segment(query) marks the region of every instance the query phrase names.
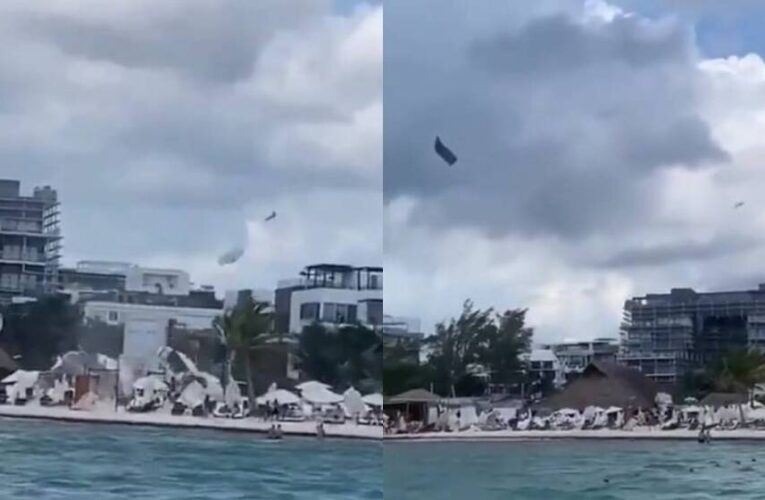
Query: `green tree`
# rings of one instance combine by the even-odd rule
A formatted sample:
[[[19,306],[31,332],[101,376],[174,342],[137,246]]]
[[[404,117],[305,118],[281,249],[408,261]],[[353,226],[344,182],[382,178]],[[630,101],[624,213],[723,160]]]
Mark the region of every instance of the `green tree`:
[[[244,368],[251,414],[255,409],[255,393],[253,380],[252,357],[252,351],[265,347],[268,342],[273,339],[272,329],[273,325],[273,314],[269,304],[258,302],[254,302],[247,304],[243,304],[215,319],[214,325],[223,335],[225,343],[227,366],[224,371],[225,378],[230,376],[231,368],[237,361],[241,362]],[[229,381],[223,380],[224,385]]]
[[[81,314],[79,308],[73,305],[65,297],[51,296],[42,298],[34,302],[8,305],[2,312],[4,321],[1,339],[4,347],[13,355],[19,355],[19,366],[29,370],[45,370],[50,368],[56,357],[65,352],[78,349],[78,331],[81,320]]]
[[[757,383],[765,381],[765,355],[756,350],[743,350],[729,353],[723,357],[719,365],[715,379],[715,387],[718,391],[745,393],[751,398],[754,387]]]
[[[534,331],[524,325],[526,310],[509,310],[497,315],[492,307],[485,310],[475,309],[472,301],[466,300],[460,317],[451,319],[448,323],[437,323],[435,335],[426,339],[426,345],[431,349],[427,362],[433,373],[433,381],[436,392],[443,394],[449,394],[459,386],[462,391],[474,392],[481,387],[467,369],[471,365],[482,367],[490,373],[492,382],[509,385],[522,379],[524,371],[520,355],[528,351]]]
[[[301,370],[309,377],[336,387],[341,386],[354,386],[361,389],[372,390],[381,385],[382,371],[382,338],[380,333],[361,325],[350,325],[335,329],[329,329],[317,323],[305,327],[300,337],[298,349]]]

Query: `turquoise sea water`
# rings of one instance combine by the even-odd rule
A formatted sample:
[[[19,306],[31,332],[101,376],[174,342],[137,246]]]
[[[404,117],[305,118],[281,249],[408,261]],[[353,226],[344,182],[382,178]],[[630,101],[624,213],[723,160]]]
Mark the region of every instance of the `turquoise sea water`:
[[[694,442],[548,441],[516,443],[386,443],[384,453],[385,498],[405,500],[453,499],[572,500],[624,499],[629,500],[662,499],[734,499],[738,500],[765,499],[765,443],[733,443],[713,442],[708,446]]]
[[[81,424],[0,419],[0,498],[48,500],[93,499],[150,499],[165,500],[188,499],[378,499],[382,498],[382,444],[375,442],[289,437],[279,441],[270,441],[256,435],[194,430],[157,429],[145,427]]]

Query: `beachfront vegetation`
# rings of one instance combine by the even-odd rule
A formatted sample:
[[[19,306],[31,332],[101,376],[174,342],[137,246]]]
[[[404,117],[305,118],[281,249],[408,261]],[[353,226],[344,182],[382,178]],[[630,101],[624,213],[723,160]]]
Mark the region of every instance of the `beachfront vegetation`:
[[[301,370],[307,378],[321,381],[334,387],[347,387],[352,386],[363,392],[374,392],[380,390],[382,375],[382,340],[379,333],[362,325],[352,325],[331,329],[317,323],[305,327],[299,339],[298,356]]]
[[[253,379],[252,355],[254,351],[265,347],[272,338],[273,315],[269,304],[257,302],[242,304],[215,319],[215,327],[222,332],[225,340],[226,358],[228,365],[235,367],[238,363],[243,367],[249,400],[254,401],[256,397]],[[228,370],[224,370],[224,375],[228,378]],[[252,404],[251,411],[255,408]]]
[[[459,317],[437,324],[435,334],[427,338],[424,343],[428,353],[425,363],[419,366],[396,361],[394,353],[388,354],[385,366],[385,393],[392,394],[418,387],[432,388],[435,392],[444,395],[471,396],[483,394],[489,383],[503,386],[507,388],[527,382],[525,366],[521,355],[529,351],[534,330],[525,324],[526,309],[507,310],[499,314],[492,307],[484,310],[474,308],[473,302],[467,299]]]
[[[43,370],[49,368],[58,354],[78,348],[78,329],[81,322],[81,312],[64,297],[48,296],[34,302],[9,305],[2,310],[4,324],[0,344],[8,353],[16,357],[20,366],[28,370]]]
[[[746,394],[751,397],[756,385],[765,383],[765,355],[755,349],[732,351],[721,357],[717,362],[713,363],[705,369],[699,369],[688,373],[682,381],[680,389],[683,396],[691,396],[700,398],[711,392]]]

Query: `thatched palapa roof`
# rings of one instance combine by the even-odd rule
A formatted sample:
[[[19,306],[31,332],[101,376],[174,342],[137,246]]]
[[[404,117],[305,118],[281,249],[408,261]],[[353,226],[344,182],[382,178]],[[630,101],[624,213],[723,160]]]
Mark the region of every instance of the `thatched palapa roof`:
[[[600,361],[594,361],[584,371],[581,377],[571,383],[562,391],[541,402],[539,406],[555,410],[563,408],[572,408],[582,410],[589,406],[596,406],[606,408],[613,406],[624,408],[648,408],[654,406],[655,397],[658,389],[655,383],[636,370],[618,364]]]
[[[738,393],[725,393],[713,392],[704,397],[699,403],[700,406],[710,406],[716,408],[732,405],[744,404],[748,402],[748,398],[746,394]]]
[[[413,389],[392,397],[385,401],[385,405],[408,404],[438,403],[441,399],[440,397],[424,389]]]

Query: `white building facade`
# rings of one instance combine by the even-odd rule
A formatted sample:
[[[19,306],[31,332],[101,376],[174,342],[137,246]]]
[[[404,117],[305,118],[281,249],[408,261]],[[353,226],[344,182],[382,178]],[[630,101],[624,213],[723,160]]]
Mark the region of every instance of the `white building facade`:
[[[155,361],[157,350],[167,344],[168,336],[168,328],[171,320],[184,327],[191,329],[208,329],[212,327],[214,319],[223,313],[223,309],[195,308],[112,302],[89,301],[83,304],[84,318],[92,320],[100,321],[110,325],[124,325],[123,356],[128,359],[134,364],[146,364],[148,369],[154,369],[153,365]]]
[[[356,267],[343,265],[320,264],[307,267],[303,272],[300,279],[281,281],[277,290],[277,315],[288,316],[288,333],[298,334],[307,326],[315,322],[330,326],[340,326],[358,323],[373,328],[381,327],[383,322],[383,288],[382,267]],[[280,295],[289,297],[280,301]]]

